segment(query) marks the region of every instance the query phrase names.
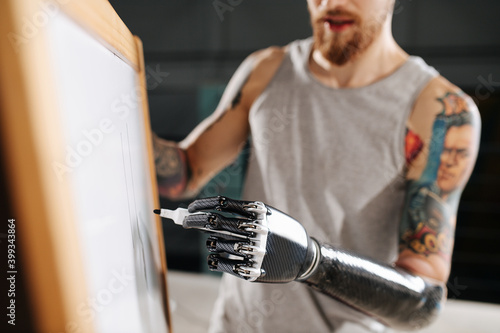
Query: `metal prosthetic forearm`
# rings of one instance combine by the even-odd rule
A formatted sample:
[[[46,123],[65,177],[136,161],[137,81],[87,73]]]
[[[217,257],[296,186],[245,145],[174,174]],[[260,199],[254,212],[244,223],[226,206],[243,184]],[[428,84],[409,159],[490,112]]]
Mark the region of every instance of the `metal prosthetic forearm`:
[[[402,269],[385,264],[375,262],[324,244],[319,246],[318,259],[312,272],[303,282],[317,290],[377,318],[389,326],[400,329],[409,330],[419,329],[431,323],[438,314],[446,294],[444,285],[430,283],[417,276],[413,275]]]

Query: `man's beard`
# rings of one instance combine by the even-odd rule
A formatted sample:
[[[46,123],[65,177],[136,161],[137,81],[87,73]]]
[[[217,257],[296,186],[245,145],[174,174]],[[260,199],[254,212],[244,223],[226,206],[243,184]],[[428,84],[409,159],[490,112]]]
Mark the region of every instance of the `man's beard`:
[[[385,21],[385,17],[380,17],[380,19],[372,19],[369,24],[365,24],[361,23],[361,18],[351,13],[341,10],[333,10],[325,13],[313,22],[314,49],[319,50],[324,57],[330,62],[336,65],[341,66],[356,58],[370,46],[379,34]],[[351,17],[354,22],[351,27],[348,27],[348,31],[342,32],[329,31],[325,24],[324,19],[325,15],[334,16],[339,15]]]

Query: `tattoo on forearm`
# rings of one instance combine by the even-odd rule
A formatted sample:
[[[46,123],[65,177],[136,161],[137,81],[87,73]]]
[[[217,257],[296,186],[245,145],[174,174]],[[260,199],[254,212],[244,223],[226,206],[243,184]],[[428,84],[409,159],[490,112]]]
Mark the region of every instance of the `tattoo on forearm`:
[[[161,195],[164,196],[174,198],[180,195],[185,191],[188,180],[188,165],[185,153],[180,148],[163,143],[156,139],[154,143],[155,161],[157,176],[159,190]]]
[[[443,111],[437,115],[432,127],[432,136],[427,149],[428,155],[427,163],[420,178],[408,183],[408,194],[406,200],[406,208],[400,233],[400,250],[409,249],[416,253],[426,255],[437,254],[447,259],[451,256],[451,251],[454,235],[453,218],[460,194],[473,163],[473,159],[470,151],[475,131],[471,113],[463,95],[454,93],[448,93],[437,100],[443,104]],[[422,149],[420,138],[414,134],[411,138],[407,139],[406,151],[407,161],[412,160],[419,154]]]

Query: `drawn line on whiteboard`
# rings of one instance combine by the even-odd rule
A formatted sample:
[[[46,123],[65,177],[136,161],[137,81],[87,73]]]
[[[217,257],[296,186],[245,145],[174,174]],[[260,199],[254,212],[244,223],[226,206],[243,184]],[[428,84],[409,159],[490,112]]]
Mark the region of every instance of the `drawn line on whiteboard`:
[[[137,210],[135,202],[135,195],[134,198],[134,207],[136,211],[135,220],[135,233],[133,225],[131,231],[132,235],[132,246],[135,254],[139,250],[141,251],[141,255],[144,264],[144,255],[141,247],[142,245],[142,241],[140,237],[140,233],[139,229],[138,222]],[[127,204],[129,215],[129,220],[133,224],[134,220],[132,219],[131,204],[129,196],[129,187],[127,179],[126,164],[125,151],[125,147],[123,137],[123,132],[120,132],[121,141],[122,149],[122,155],[123,165],[125,180],[127,195],[127,200],[128,206]],[[130,168],[132,175],[132,190],[134,190],[133,179],[133,173],[131,160],[130,155],[130,149],[129,149],[129,163]],[[128,136],[128,126],[126,125],[127,142],[128,146],[130,148],[130,142]],[[139,242],[134,241],[138,238]]]
[[[128,206],[127,204],[129,215],[129,220],[133,219],[132,218],[132,215],[130,209],[130,203],[129,194],[127,178],[125,162],[125,152],[123,138],[123,134],[124,133],[120,132],[121,144],[122,148],[122,152],[123,168],[125,181],[127,197]]]
[[[140,225],[135,196],[134,176],[129,137],[128,125],[125,121],[126,130],[125,133],[127,137],[126,140],[128,151],[128,161],[130,170],[133,201],[135,212],[135,219],[132,221],[132,215],[130,212],[130,199],[128,199],[129,207],[129,213],[131,225],[130,224],[131,229],[133,250],[135,259],[136,288],[140,294],[147,293],[148,291],[148,283],[146,267],[146,259],[144,251],[144,244],[141,235]],[[140,316],[149,328],[149,322],[146,318],[149,311],[148,303],[141,297],[139,301],[140,305],[139,309],[140,313]],[[122,142],[122,152],[124,169],[126,170],[125,143],[121,132]],[[138,278],[142,275],[142,279]],[[147,329],[147,331],[151,331],[151,329]],[[127,187],[127,194],[128,192],[128,185]]]
[[[146,264],[146,258],[144,252],[144,242],[142,238],[140,225],[138,224],[140,223],[138,213],[135,197],[135,189],[133,166],[131,155],[130,146],[130,139],[128,127],[128,123],[125,123],[127,138],[127,142],[129,150],[129,163],[132,176],[132,193],[134,194],[133,198],[135,211],[136,213],[136,225],[135,225],[139,243],[140,256],[142,257],[142,262],[145,267]],[[143,273],[145,281],[147,281],[146,270],[143,270]]]
[[[127,139],[127,143],[129,150],[129,162],[132,178],[132,192],[133,194],[137,193],[135,191],[134,179],[133,174],[134,176],[133,170],[133,166],[131,156],[130,145],[129,134],[128,125],[129,124],[125,123],[126,129]],[[133,197],[135,211],[136,213],[136,217],[137,221],[139,219],[137,215],[137,207],[135,198],[135,194]]]

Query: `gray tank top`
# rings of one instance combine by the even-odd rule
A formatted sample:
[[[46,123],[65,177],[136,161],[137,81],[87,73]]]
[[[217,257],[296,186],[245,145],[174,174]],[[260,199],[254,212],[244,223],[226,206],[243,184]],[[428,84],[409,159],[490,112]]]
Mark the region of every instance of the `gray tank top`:
[[[358,88],[334,89],[321,84],[309,71],[308,63],[312,42],[312,38],[291,43],[282,63],[275,76],[251,108],[249,118],[252,137],[252,146],[244,192],[244,199],[262,201],[289,214],[302,223],[310,235],[318,240],[385,262],[394,262],[398,253],[398,230],[402,212],[405,193],[404,170],[405,166],[404,139],[407,119],[418,95],[430,80],[439,74],[419,57],[411,57],[392,74],[370,85]],[[375,330],[383,328],[369,318],[299,283],[283,285],[254,284],[225,276],[218,305],[238,313],[245,326],[226,320],[228,332],[329,332],[348,327],[354,322]],[[258,309],[266,303],[271,313],[264,313]]]

